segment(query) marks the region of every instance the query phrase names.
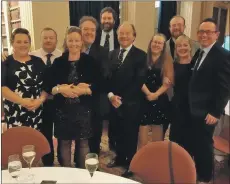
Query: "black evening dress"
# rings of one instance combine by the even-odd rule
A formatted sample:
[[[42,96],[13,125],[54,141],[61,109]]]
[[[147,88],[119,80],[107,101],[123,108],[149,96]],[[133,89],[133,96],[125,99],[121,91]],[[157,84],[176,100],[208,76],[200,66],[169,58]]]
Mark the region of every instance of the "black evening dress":
[[[143,98],[141,108],[142,113],[141,114],[141,120],[140,124],[143,126],[148,125],[162,125],[168,123],[169,123],[169,108],[170,106],[168,97],[166,93],[164,93],[156,100],[152,101],[148,101],[145,96]],[[147,74],[147,78],[145,83],[148,88],[151,92],[156,92],[162,85],[162,72],[161,68],[162,68],[161,64],[158,59],[155,65],[153,65],[148,69]]]
[[[82,96],[74,98],[66,98],[60,94],[54,96],[55,109],[54,128],[54,135],[58,138],[62,140],[68,140],[87,139],[92,137],[91,115],[92,107],[92,96]],[[45,91],[51,93],[53,87],[59,84],[72,84],[76,85],[79,83],[87,83],[91,85],[91,89],[93,94],[97,93],[99,91],[100,70],[92,57],[82,53],[78,61],[68,61],[68,57],[69,53],[67,52],[60,57],[56,59],[51,67],[48,71],[48,78],[45,82]]]
[[[45,69],[45,65],[43,61],[39,58],[31,55],[31,60],[24,63],[22,63],[14,59],[11,54],[6,60],[6,61],[2,62],[2,87],[6,86],[18,95],[23,98],[27,98],[36,99],[40,97],[43,87],[43,77]],[[31,127],[35,129],[40,130],[42,121],[42,105],[37,109],[33,111],[30,111],[18,104],[9,101],[4,98],[4,111],[7,124],[9,128],[20,126],[26,126]]]

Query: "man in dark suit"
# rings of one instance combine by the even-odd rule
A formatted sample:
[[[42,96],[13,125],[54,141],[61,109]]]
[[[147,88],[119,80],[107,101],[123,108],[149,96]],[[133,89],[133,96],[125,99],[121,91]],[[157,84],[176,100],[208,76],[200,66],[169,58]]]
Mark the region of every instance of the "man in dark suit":
[[[95,43],[104,47],[108,52],[113,50],[119,47],[119,43],[118,43],[116,30],[114,28],[117,17],[116,12],[110,7],[106,7],[102,9],[100,13],[100,29],[98,29],[96,38]]]
[[[196,53],[193,58],[192,63],[194,63],[193,72],[189,86],[189,103],[191,112],[192,122],[190,126],[190,134],[191,142],[189,150],[194,157],[199,183],[208,183],[212,179],[213,163],[213,141],[212,139],[215,126],[224,110],[230,96],[230,62],[229,60],[230,56],[229,52],[224,49],[216,42],[218,38],[219,34],[217,26],[213,19],[209,18],[204,20],[200,25],[197,35],[201,48]]]
[[[83,49],[82,51],[89,55],[93,57],[100,67],[102,75],[105,79],[108,74],[108,54],[104,48],[99,45],[95,43],[96,31],[98,24],[95,18],[94,18],[90,16],[85,16],[81,18],[79,27],[81,28],[82,32],[83,45]],[[109,112],[110,104],[109,106],[109,101],[105,92],[101,92],[100,94],[96,94],[93,98],[92,124],[92,127],[94,132],[94,136],[89,139],[89,143],[90,151],[99,154],[100,152],[100,145],[102,133],[102,123],[105,116],[108,116]]]
[[[137,142],[139,123],[138,117],[140,105],[141,93],[141,89],[144,83],[146,74],[146,53],[133,45],[136,35],[135,29],[133,25],[129,23],[123,23],[118,29],[118,39],[120,44],[120,48],[116,49],[110,53],[109,57],[109,61],[111,65],[110,70],[111,74],[109,78],[109,91],[108,96],[112,105],[110,122],[116,132],[114,132],[116,136],[116,151],[117,155],[116,159],[110,162],[107,166],[110,167],[122,166],[127,170],[122,176],[129,176],[128,168],[134,154],[135,154],[137,147]]]

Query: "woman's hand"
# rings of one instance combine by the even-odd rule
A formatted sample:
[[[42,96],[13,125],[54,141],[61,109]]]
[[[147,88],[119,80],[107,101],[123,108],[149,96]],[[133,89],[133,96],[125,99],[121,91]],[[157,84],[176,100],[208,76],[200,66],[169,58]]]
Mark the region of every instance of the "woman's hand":
[[[40,98],[38,99],[33,99],[32,102],[32,107],[30,108],[27,109],[31,111],[38,109],[43,103],[43,102]]]
[[[146,97],[149,101],[153,101],[158,99],[158,97],[159,97],[157,93],[151,93],[146,96]]]
[[[33,99],[29,98],[23,98],[21,101],[20,105],[25,108],[29,110],[30,109],[33,107],[33,102],[32,104]]]
[[[73,84],[67,85],[68,84],[64,84],[57,86],[59,87],[59,91],[64,97],[69,98],[75,98],[79,96],[79,95],[76,90]]]

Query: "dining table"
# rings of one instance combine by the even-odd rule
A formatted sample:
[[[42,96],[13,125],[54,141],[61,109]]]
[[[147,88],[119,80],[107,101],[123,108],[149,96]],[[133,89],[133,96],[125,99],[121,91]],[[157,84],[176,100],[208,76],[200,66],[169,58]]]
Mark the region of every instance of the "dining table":
[[[44,183],[51,184],[55,183],[58,184],[89,183],[104,183],[123,184],[134,183],[138,184],[139,182],[129,179],[115,175],[103,172],[97,171],[94,174],[92,178],[91,177],[89,172],[85,169],[74,168],[60,167],[35,167],[30,170],[27,168],[23,168],[21,169],[19,178],[16,180],[12,178],[8,171],[9,170],[2,170],[2,183],[4,184],[15,183],[30,183],[39,184]],[[34,175],[33,176],[33,180],[31,181],[26,180],[26,175],[30,174]]]

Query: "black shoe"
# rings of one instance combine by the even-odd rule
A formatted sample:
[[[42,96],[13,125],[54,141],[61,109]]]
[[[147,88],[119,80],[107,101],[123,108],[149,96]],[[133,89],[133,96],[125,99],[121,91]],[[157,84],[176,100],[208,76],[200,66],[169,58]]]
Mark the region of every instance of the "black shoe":
[[[127,178],[129,178],[133,176],[134,174],[134,173],[128,170],[127,170],[120,176]]]

